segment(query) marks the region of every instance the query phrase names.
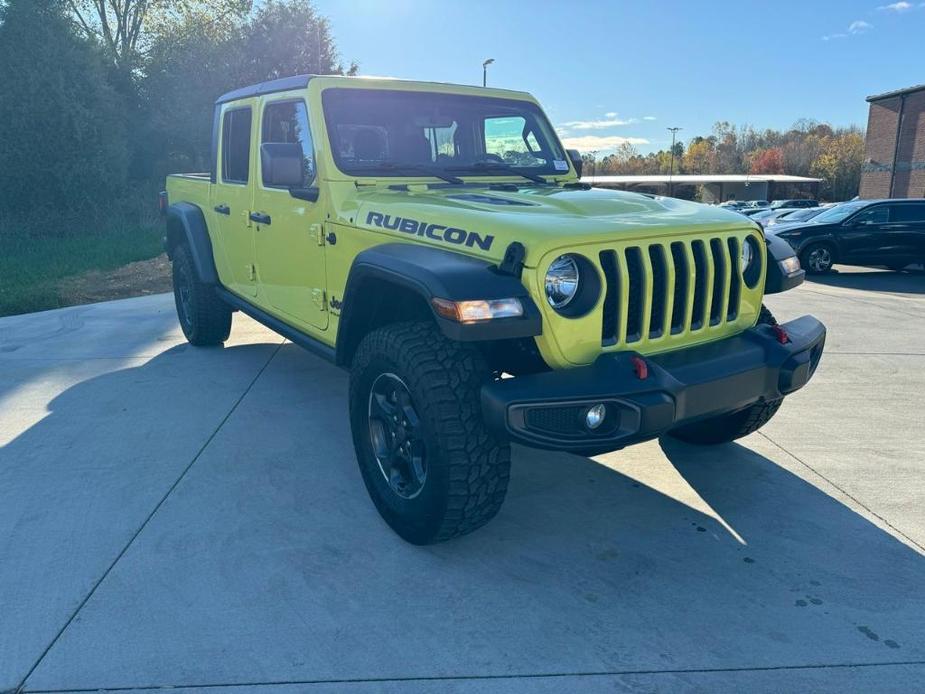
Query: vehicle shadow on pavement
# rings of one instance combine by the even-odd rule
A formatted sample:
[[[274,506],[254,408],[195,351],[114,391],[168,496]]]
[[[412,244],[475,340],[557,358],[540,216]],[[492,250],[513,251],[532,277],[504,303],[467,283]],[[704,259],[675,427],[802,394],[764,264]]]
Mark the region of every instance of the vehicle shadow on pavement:
[[[4,600],[0,653],[9,654],[0,685],[24,675],[79,606],[79,618],[72,621],[28,682],[34,688],[152,686],[447,676],[520,675],[910,661],[925,658],[925,562],[920,554],[777,463],[739,444],[704,449],[666,440],[595,459],[516,448],[509,497],[496,520],[470,536],[432,547],[412,547],[395,536],[375,513],[356,467],[346,416],[346,375],[291,344],[282,346],[213,439],[202,433],[216,428],[260,360],[266,360],[277,345],[259,344],[210,351],[174,348],[143,365],[117,371],[77,384],[49,403],[50,415],[0,450],[0,473],[9,484],[0,521],[8,551],[0,571],[0,595]],[[118,562],[84,606],[82,601],[116,558]],[[196,461],[162,506],[157,505],[195,457]],[[228,388],[222,409],[213,407],[215,388]]]
[[[197,349],[182,343],[148,357],[0,361],[0,374],[10,373],[19,392],[13,393],[0,414],[5,443],[0,447],[0,691],[29,669],[156,507],[221,422],[278,345],[256,344],[236,347]],[[133,350],[148,343],[134,337],[124,341]],[[158,338],[147,337],[152,350],[163,349]],[[57,393],[60,383],[76,383]]]
[[[920,269],[913,268],[902,272],[883,271],[832,272],[821,275],[807,275],[806,280],[809,283],[823,284],[829,286],[880,292],[914,294],[925,294],[925,273]]]

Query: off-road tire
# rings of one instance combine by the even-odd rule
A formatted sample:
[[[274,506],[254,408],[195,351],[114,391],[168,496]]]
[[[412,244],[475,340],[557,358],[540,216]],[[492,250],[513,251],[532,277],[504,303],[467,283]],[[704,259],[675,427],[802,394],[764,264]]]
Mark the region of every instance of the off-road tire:
[[[198,278],[189,249],[186,244],[181,244],[174,250],[172,273],[175,302],[179,322],[186,339],[192,344],[198,346],[209,346],[221,344],[227,339],[230,333],[232,318],[232,309],[216,295],[213,287],[201,283]]]
[[[510,447],[491,434],[483,423],[480,400],[481,385],[491,378],[491,372],[479,351],[470,346],[449,340],[433,324],[424,322],[404,322],[389,325],[371,332],[361,342],[354,357],[350,376],[349,407],[353,439],[360,470],[371,498],[382,517],[397,534],[410,543],[422,545],[443,541],[471,532],[486,523],[498,513],[506,494],[510,469]],[[420,429],[426,452],[426,478],[417,496],[405,499],[391,487],[375,456],[370,434],[370,392],[376,379],[383,374],[394,374],[406,385],[420,420]]]
[[[807,274],[813,274],[817,275],[830,273],[836,261],[836,255],[834,247],[830,244],[825,242],[816,242],[808,245],[799,255],[801,267],[805,270]],[[819,267],[811,258],[814,252],[821,250],[827,251],[829,260],[827,265],[823,267]]]
[[[743,437],[756,431],[766,424],[780,408],[784,398],[770,400],[761,400],[741,410],[690,424],[669,432],[670,436],[692,444],[711,445],[726,443]],[[762,325],[777,325],[778,322],[770,310],[762,304],[757,324]]]

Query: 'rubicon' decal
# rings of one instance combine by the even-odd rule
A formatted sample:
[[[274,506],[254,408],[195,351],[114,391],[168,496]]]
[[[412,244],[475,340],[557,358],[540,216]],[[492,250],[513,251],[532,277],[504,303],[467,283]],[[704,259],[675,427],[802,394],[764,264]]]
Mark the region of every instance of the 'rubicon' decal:
[[[476,246],[485,251],[489,251],[494,239],[493,235],[483,236],[475,232],[471,232],[458,228],[418,221],[413,219],[387,215],[376,212],[369,212],[366,221],[367,225],[374,225],[385,229],[396,230],[407,233],[453,244],[472,247]]]

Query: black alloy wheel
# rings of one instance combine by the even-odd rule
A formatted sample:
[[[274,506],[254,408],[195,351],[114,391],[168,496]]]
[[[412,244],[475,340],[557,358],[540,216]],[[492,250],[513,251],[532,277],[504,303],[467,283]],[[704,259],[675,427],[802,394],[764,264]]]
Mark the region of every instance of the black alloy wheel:
[[[370,444],[380,470],[392,491],[403,499],[413,499],[420,493],[426,483],[427,473],[426,448],[420,420],[407,385],[394,373],[383,373],[376,378],[370,391],[368,408]]]

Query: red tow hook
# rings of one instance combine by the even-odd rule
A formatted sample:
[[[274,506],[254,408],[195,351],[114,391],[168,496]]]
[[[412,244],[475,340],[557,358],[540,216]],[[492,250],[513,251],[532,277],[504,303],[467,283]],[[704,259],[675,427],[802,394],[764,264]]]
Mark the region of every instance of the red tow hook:
[[[782,326],[776,324],[771,326],[777,340],[781,344],[785,344],[791,341],[790,340],[789,336]]]
[[[641,356],[635,355],[631,359],[635,374],[639,380],[646,380],[648,376],[648,367],[646,361]]]

